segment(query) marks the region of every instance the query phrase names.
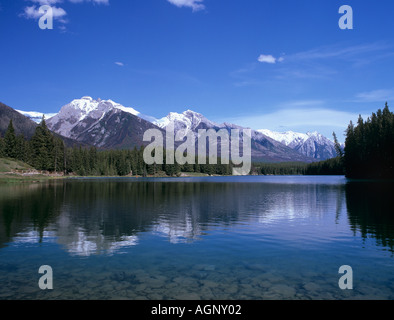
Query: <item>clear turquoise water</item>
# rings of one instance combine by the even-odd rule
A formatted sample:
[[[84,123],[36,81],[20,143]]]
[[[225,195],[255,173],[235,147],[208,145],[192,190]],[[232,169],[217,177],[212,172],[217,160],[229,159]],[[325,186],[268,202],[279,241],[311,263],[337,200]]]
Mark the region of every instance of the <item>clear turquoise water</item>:
[[[279,176],[273,177],[251,176],[247,177],[226,177],[159,179],[81,179],[34,184],[0,186],[0,299],[195,299],[214,300],[311,299],[394,299],[394,227],[392,183],[370,182],[353,182],[339,176],[329,177]],[[37,286],[40,275],[37,271],[41,265],[50,265],[53,270],[53,290],[42,290]],[[341,276],[338,272],[340,265],[350,265],[353,270],[353,290],[341,290],[337,283]]]

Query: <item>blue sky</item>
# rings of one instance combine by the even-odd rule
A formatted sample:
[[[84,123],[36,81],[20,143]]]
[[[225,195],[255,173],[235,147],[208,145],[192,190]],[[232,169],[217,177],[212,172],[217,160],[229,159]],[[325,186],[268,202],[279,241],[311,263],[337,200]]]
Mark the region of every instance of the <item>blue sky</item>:
[[[317,130],[330,137],[334,129],[342,141],[343,131],[351,119],[356,120],[358,113],[367,116],[383,106],[386,100],[391,106],[394,101],[394,83],[392,73],[394,69],[394,2],[390,0],[340,0],[132,0],[0,0],[0,101],[14,108],[28,111],[55,112],[73,99],[88,95],[94,98],[110,99],[158,118],[165,116],[170,112],[180,112],[189,109],[202,113],[211,120],[219,122],[227,121],[256,129],[265,128],[280,131],[292,130],[302,132]],[[38,7],[46,2],[55,9],[54,30],[41,30],[38,25]],[[354,30],[341,30],[337,24],[341,16],[337,11],[345,3],[353,8]]]

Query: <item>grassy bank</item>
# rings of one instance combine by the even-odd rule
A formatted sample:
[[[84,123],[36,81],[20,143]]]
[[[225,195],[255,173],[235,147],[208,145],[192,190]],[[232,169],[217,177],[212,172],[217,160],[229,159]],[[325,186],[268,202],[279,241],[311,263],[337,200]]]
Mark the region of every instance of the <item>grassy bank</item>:
[[[35,182],[39,182],[56,179],[63,178],[61,175],[55,174],[51,174],[37,171],[29,165],[19,160],[12,159],[8,158],[0,158],[0,183],[13,183],[28,182],[30,183]]]
[[[41,182],[50,180],[70,178],[75,177],[82,177],[84,176],[72,175],[64,177],[63,175],[53,173],[43,172],[38,171],[29,165],[19,160],[7,158],[0,158],[0,183],[30,183]],[[183,172],[178,175],[178,177],[198,177],[209,176],[208,174],[191,172]],[[148,175],[148,177],[169,177],[164,171],[160,171],[153,175]],[[132,177],[138,178],[136,175]]]

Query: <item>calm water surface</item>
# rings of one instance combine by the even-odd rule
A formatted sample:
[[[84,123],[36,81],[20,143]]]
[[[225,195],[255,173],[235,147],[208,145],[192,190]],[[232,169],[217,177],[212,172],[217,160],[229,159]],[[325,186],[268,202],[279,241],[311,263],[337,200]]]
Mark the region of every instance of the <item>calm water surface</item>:
[[[322,177],[286,176],[269,177],[253,176],[164,179],[81,179],[22,185],[0,185],[0,299],[259,299],[394,299],[394,200],[392,183],[370,182],[351,182],[340,176]],[[40,276],[38,270],[41,265],[50,265],[53,270],[53,290],[39,290],[38,283]],[[344,264],[353,268],[353,290],[341,290],[338,285],[339,269]]]

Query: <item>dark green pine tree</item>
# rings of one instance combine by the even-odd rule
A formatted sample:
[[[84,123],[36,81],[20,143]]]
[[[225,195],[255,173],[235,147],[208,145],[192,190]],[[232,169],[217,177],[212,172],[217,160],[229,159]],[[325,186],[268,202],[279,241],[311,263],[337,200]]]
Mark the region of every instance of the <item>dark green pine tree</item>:
[[[53,136],[47,127],[45,121],[44,116],[40,124],[36,129],[34,134],[30,142],[32,151],[32,166],[39,170],[43,170],[54,171],[55,169],[54,152],[55,144]]]
[[[11,119],[4,137],[4,154],[6,157],[15,158],[16,156],[16,139],[15,132],[12,121]]]
[[[4,140],[0,135],[0,155],[1,159],[3,157],[5,157],[4,146]]]
[[[146,165],[143,158],[143,153],[144,147],[143,149],[142,145],[138,151],[137,156],[137,174],[141,176],[144,176],[146,173],[146,169],[145,167]]]
[[[64,164],[65,148],[63,140],[59,138],[54,138],[53,143],[54,143],[53,148],[52,155],[54,171],[56,172],[60,172],[64,171]]]
[[[333,132],[333,137],[334,141],[335,149],[337,156],[337,157],[341,158],[343,157],[343,153],[340,143],[339,143],[335,132]]]
[[[348,177],[352,177],[356,176],[357,172],[356,167],[356,152],[357,154],[356,145],[355,132],[353,124],[351,120],[346,131],[345,153],[345,170],[346,174]]]
[[[85,171],[83,167],[83,161],[82,148],[80,147],[75,147],[72,149],[72,153],[71,157],[72,161],[71,171],[79,175],[85,175]]]
[[[129,153],[131,169],[133,176],[138,175],[138,158],[139,154],[137,149],[135,146]]]
[[[97,153],[97,149],[94,147],[90,147],[89,150],[88,154],[90,173],[91,175],[95,175],[97,174],[98,158]]]
[[[25,150],[26,148],[26,142],[23,135],[20,135],[16,137],[15,144],[15,150],[14,154],[16,159],[27,162],[26,161],[27,159],[27,155]]]

